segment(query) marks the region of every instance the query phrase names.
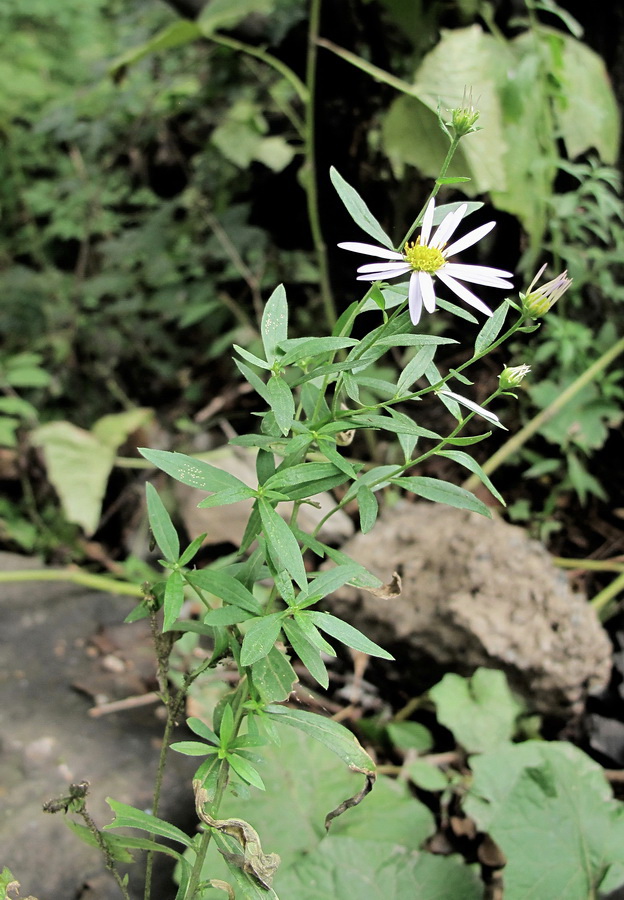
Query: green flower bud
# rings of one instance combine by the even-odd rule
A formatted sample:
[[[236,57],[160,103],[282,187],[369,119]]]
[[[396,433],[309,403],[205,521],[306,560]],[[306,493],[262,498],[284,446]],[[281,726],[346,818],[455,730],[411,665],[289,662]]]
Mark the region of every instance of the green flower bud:
[[[462,106],[451,110],[451,120],[448,124],[453,128],[455,133],[459,138],[471,133],[481,129],[475,124],[480,115],[479,110],[475,108],[472,102],[472,91],[468,92],[464,91]]]
[[[500,389],[504,390],[512,390],[520,385],[525,376],[530,372],[530,366],[522,364],[523,365],[512,367],[506,367],[499,376]]]
[[[545,264],[534,278],[525,294],[520,294],[523,310],[530,318],[535,319],[544,316],[568,289],[572,282],[565,271],[552,280],[533,291],[534,286],[546,267]]]

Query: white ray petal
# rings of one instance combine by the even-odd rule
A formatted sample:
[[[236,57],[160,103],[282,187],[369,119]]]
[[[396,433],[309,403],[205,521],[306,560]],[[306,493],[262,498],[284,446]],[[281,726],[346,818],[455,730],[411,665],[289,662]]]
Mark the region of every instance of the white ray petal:
[[[444,252],[444,256],[447,258],[454,254],[462,251],[473,245],[490,232],[496,223],[492,221],[476,228],[471,231],[463,237],[459,239],[449,246]]]
[[[426,208],[421,229],[421,234],[420,236],[421,244],[427,245],[431,231],[435,209],[435,202],[432,197]]]
[[[420,283],[418,277],[418,273],[414,272],[410,278],[409,289],[409,308],[411,320],[413,325],[418,325],[422,312],[422,297]]]
[[[436,305],[436,301],[433,280],[430,274],[425,272],[419,272],[417,273],[424,306],[427,312],[432,313],[435,311]]]
[[[502,270],[481,266],[450,263],[446,263],[441,269],[447,274],[460,280],[494,287],[505,288],[513,288],[512,282],[507,280],[512,274]]]
[[[460,223],[467,210],[467,205],[464,204],[453,212],[448,214],[441,223],[432,238],[430,246],[438,249],[444,246],[453,234]]]
[[[444,283],[461,299],[468,304],[489,316],[493,314],[492,310],[481,300],[461,284],[442,270],[438,270],[437,277]]]
[[[473,412],[480,415],[487,420],[498,427],[505,428],[500,421],[500,419],[493,413],[470,400],[454,392],[445,389],[437,392],[453,399]]]
[[[407,272],[411,270],[410,264],[403,261],[394,261],[392,262],[377,262],[368,264],[364,264],[358,267],[357,272],[362,274],[374,271],[385,271],[389,272],[393,270],[399,270],[402,272]]]
[[[392,251],[385,248],[358,242],[342,242],[337,245],[338,247],[355,252],[362,253],[366,255],[375,256],[384,259],[396,260],[403,259],[403,255],[396,251]]]

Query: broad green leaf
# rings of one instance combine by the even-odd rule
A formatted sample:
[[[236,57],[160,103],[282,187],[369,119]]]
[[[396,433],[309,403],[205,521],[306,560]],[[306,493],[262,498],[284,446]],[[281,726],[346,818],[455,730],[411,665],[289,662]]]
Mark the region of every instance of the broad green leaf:
[[[387,725],[386,730],[389,738],[392,742],[394,746],[402,750],[415,750],[419,753],[425,753],[431,750],[434,744],[433,737],[429,729],[419,723],[408,721],[406,722],[394,722]]]
[[[494,312],[492,316],[488,318],[479,332],[475,341],[475,345],[474,352],[475,356],[482,354],[496,339],[500,334],[510,307],[507,302],[502,302]]]
[[[322,687],[327,688],[329,683],[328,673],[321,657],[321,651],[313,644],[309,640],[296,621],[292,619],[284,619],[282,627],[293,649],[309,673]]]
[[[394,249],[394,245],[357,191],[341,176],[335,168],[330,167],[330,177],[333,185],[354,222],[366,233],[389,249]]]
[[[174,452],[139,448],[140,454],[155,466],[182,483],[209,492],[216,492],[236,487],[247,487],[242,481],[229,473],[201,459]]]
[[[197,20],[197,24],[202,34],[208,37],[217,30],[224,28],[229,29],[248,16],[254,13],[261,15],[271,15],[274,11],[274,0],[211,0],[202,10]]]
[[[131,48],[115,59],[109,69],[112,74],[125,70],[129,66],[133,65],[146,56],[159,51],[168,50],[188,43],[201,37],[201,31],[196,23],[180,17],[174,22],[158,32],[146,42],[136,47]]]
[[[42,447],[48,477],[59,497],[67,521],[80,525],[88,536],[94,533],[100,520],[102,505],[110,473],[114,465],[115,451],[111,446],[103,443],[90,432],[63,421],[55,421],[36,428],[31,434],[32,444]]]
[[[392,483],[419,496],[432,501],[446,504],[459,509],[465,509],[491,518],[492,514],[488,507],[470,492],[454,484],[425,476],[411,476],[392,479]]]
[[[410,779],[416,786],[425,790],[434,792],[446,790],[449,784],[449,778],[436,766],[424,760],[414,760],[405,764],[404,771],[409,775]]]
[[[178,618],[184,599],[184,583],[182,573],[178,570],[173,570],[169,576],[166,583],[164,599],[164,613],[163,630],[168,631]]]
[[[464,803],[465,810],[476,822],[480,830],[488,832],[508,858],[505,868],[505,900],[524,900],[530,896],[561,900],[584,900],[598,895],[598,888],[609,865],[624,863],[624,806],[612,798],[612,792],[601,767],[570,743],[528,741],[523,743],[499,748],[469,760],[474,775],[469,794]]]
[[[267,383],[267,390],[270,401],[270,405],[282,434],[287,435],[291,428],[295,413],[295,405],[293,396],[290,388],[282,376],[273,374],[269,379]]]
[[[319,846],[315,854],[304,856],[294,865],[281,872],[276,884],[281,896],[303,900],[325,900],[329,898],[373,900],[468,900],[482,900],[483,890],[481,879],[458,857],[444,857],[414,850],[409,852],[384,841],[335,835],[333,830]]]
[[[268,655],[280,632],[282,623],[282,613],[274,613],[254,620],[250,624],[245,634],[242,645],[240,662],[242,666],[249,666]]]
[[[272,557],[282,565],[302,590],[307,589],[307,577],[300,548],[297,540],[287,524],[266,500],[260,498],[258,505],[263,531]]]
[[[476,475],[493,496],[504,506],[507,506],[502,496],[493,484],[490,479],[473,457],[462,451],[449,449],[437,451],[437,455],[450,459],[463,466]]]
[[[284,287],[281,283],[274,290],[265,306],[261,322],[261,332],[264,350],[268,361],[272,363],[276,357],[276,348],[282,342],[287,340],[288,334],[288,305]]]
[[[307,614],[314,623],[322,630],[336,638],[349,647],[379,658],[394,660],[393,656],[370,640],[357,629],[331,614],[317,611],[312,611]]]
[[[262,616],[263,612],[262,607],[252,593],[233,576],[221,570],[209,568],[187,572],[187,580],[200,589],[208,591],[221,599],[224,603],[236,606],[257,616]]]
[[[484,752],[510,741],[516,731],[516,719],[524,709],[511,692],[503,672],[492,669],[478,668],[470,679],[448,672],[440,682],[430,690],[429,695],[436,705],[438,720],[452,732],[457,742],[469,752]]]
[[[106,801],[115,814],[115,820],[103,828],[108,829],[124,827],[137,828],[175,841],[187,847],[191,846],[192,840],[185,833],[175,826],[148,813],[108,797]]]
[[[361,746],[353,734],[338,722],[320,715],[297,709],[291,709],[283,706],[269,705],[266,712],[278,722],[298,729],[326,746],[342,759],[348,766],[367,771],[374,771],[375,765],[372,759]]]
[[[151,530],[158,545],[168,562],[176,562],[180,554],[180,548],[178,534],[172,523],[168,512],[153,485],[148,481],[145,486],[146,492],[148,516]]]
[[[103,443],[108,445],[117,450],[128,438],[132,434],[149,423],[154,418],[154,410],[147,408],[133,408],[120,413],[107,415],[97,420],[90,431]]]
[[[297,676],[286,656],[281,650],[273,645],[268,654],[251,665],[253,683],[263,703],[267,704],[280,702],[286,700],[290,694],[297,680]]]

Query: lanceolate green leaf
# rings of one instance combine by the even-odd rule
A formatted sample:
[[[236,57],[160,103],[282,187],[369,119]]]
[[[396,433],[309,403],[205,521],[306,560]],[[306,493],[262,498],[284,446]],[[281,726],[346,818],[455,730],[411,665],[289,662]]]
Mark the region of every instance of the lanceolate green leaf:
[[[276,356],[276,349],[278,344],[287,339],[288,331],[288,308],[286,294],[284,286],[280,284],[272,293],[264,308],[261,324],[261,332],[265,354],[269,363],[273,362]]]
[[[139,448],[139,452],[152,464],[180,482],[208,492],[215,492],[235,487],[247,487],[242,481],[229,473],[214,466],[203,460],[178,453],[167,451]]]
[[[339,756],[348,766],[368,771],[374,771],[375,765],[372,759],[361,746],[353,734],[343,726],[333,720],[314,713],[270,704],[265,712],[277,721],[298,729],[322,743]]]
[[[187,847],[191,847],[192,839],[174,825],[126,804],[107,798],[107,802],[115,814],[116,818],[112,823],[103,828],[108,829],[124,827],[136,828],[173,840]]]
[[[203,569],[187,573],[186,577],[189,582],[200,589],[208,591],[223,600],[225,604],[231,604],[258,616],[262,615],[262,607],[252,593],[238,580],[226,572],[216,569]]]
[[[505,300],[495,311],[492,316],[488,318],[477,336],[475,343],[475,355],[481,354],[495,341],[503,327],[507,313],[510,307]]]
[[[268,655],[276,640],[281,630],[282,618],[282,613],[274,613],[254,620],[249,626],[245,634],[241,651],[241,666],[249,666]]]
[[[300,547],[293,533],[281,517],[265,499],[259,499],[259,511],[266,540],[271,554],[288,572],[302,590],[307,588],[307,578]]]
[[[230,488],[218,492],[203,500],[197,504],[198,508],[211,508],[229,505],[248,499],[255,497],[257,492],[246,486]]]
[[[387,248],[394,249],[394,245],[357,191],[332,167],[330,171],[330,178],[344,205],[356,224],[364,231]]]
[[[284,701],[290,694],[294,684],[297,680],[297,676],[284,653],[273,645],[267,655],[253,663],[251,668],[253,683],[261,698],[264,703],[272,703]]]
[[[180,554],[180,548],[178,534],[172,523],[169,515],[153,484],[146,482],[146,492],[148,515],[151,530],[158,545],[168,561],[173,562],[177,561]]]
[[[184,598],[184,584],[182,575],[179,570],[173,570],[166,582],[164,601],[164,613],[163,630],[168,631],[177,619],[183,604]]]
[[[448,458],[458,463],[477,475],[481,481],[498,501],[504,506],[507,505],[500,493],[495,487],[488,476],[474,458],[462,451],[456,450],[442,450],[437,452],[438,455]]]
[[[267,389],[270,400],[270,405],[282,434],[287,435],[291,427],[295,413],[295,408],[294,399],[290,388],[282,376],[273,374],[270,378],[267,384]]]
[[[312,676],[322,687],[327,688],[329,683],[328,673],[320,655],[320,650],[310,642],[305,634],[296,621],[292,619],[285,619],[283,622],[283,629],[297,655]]]
[[[446,504],[458,508],[476,512],[491,519],[492,515],[488,507],[471,493],[460,487],[451,483],[424,476],[393,478],[392,483],[419,496],[432,501]]]
[[[393,656],[370,640],[358,630],[342,620],[327,613],[316,611],[312,611],[307,614],[317,627],[336,638],[349,647],[379,658],[394,660]]]

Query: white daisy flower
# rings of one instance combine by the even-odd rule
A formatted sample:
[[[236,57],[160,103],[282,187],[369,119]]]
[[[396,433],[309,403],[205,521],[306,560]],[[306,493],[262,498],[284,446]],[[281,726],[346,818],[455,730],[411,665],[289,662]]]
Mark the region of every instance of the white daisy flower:
[[[433,278],[438,278],[462,300],[490,317],[493,312],[487,305],[460,282],[464,281],[495,288],[511,288],[512,273],[491,267],[448,262],[449,257],[470,247],[490,232],[496,222],[488,222],[448,245],[448,243],[467,211],[467,205],[463,205],[447,215],[431,236],[435,207],[433,198],[426,208],[420,235],[415,242],[406,243],[403,252],[358,242],[344,242],[337,245],[341,248],[368,255],[378,257],[380,261],[360,266],[357,270],[359,281],[382,281],[410,273],[409,290],[409,307],[412,324],[417,325],[420,319],[423,306],[429,314],[435,310],[436,301]]]

